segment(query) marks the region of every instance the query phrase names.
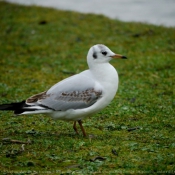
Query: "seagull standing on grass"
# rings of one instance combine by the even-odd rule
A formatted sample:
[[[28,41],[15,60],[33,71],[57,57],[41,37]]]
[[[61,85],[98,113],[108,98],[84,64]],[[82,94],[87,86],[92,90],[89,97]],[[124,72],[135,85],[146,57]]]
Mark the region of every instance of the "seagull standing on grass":
[[[76,126],[76,122],[78,122],[82,131],[83,135],[86,136],[86,133],[82,125],[82,120],[86,117],[98,112],[107,106],[111,102],[115,95],[117,91],[118,87],[118,74],[116,70],[109,62],[112,58],[121,58],[126,59],[126,57],[112,52],[106,45],[98,44],[91,47],[88,53],[87,57],[87,61],[89,69],[65,79],[59,82],[53,86],[48,90],[32,96],[26,100],[21,102],[8,104],[4,104],[0,105],[0,110],[13,110],[15,115],[38,114],[48,114],[53,118],[68,121],[74,121],[73,128],[78,135],[78,131]]]

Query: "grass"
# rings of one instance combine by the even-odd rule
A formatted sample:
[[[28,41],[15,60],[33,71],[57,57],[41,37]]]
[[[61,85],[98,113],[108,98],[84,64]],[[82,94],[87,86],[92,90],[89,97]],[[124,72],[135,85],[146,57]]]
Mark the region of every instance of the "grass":
[[[0,2],[0,39],[0,104],[21,101],[36,93],[46,90],[57,82],[69,76],[87,69],[86,56],[88,50],[93,44],[102,43],[108,46],[116,53],[127,55],[129,60],[120,60],[111,62],[118,71],[120,79],[120,84],[118,92],[115,98],[109,106],[99,113],[84,121],[84,126],[87,132],[92,137],[84,139],[82,135],[76,135],[72,128],[72,122],[55,121],[44,115],[35,115],[14,117],[11,112],[0,112],[0,170],[2,174],[67,174],[135,174],[141,173],[158,174],[175,173],[175,121],[174,117],[175,97],[173,93],[174,88],[175,64],[175,29],[161,26],[156,26],[147,24],[130,22],[126,23],[116,20],[112,20],[102,15],[84,14],[67,11],[61,11],[48,8],[42,8],[33,6],[29,7]],[[30,140],[32,144],[15,144],[2,141],[5,138],[24,141]]]

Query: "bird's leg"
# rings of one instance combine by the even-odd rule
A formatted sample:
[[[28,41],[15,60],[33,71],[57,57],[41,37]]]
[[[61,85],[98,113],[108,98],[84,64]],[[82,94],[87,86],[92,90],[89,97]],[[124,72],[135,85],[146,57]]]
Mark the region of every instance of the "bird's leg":
[[[82,121],[80,120],[78,120],[78,122],[82,131],[84,137],[86,137],[87,136],[82,124]]]
[[[76,125],[76,121],[74,121],[73,128],[77,135],[78,133],[79,135]]]

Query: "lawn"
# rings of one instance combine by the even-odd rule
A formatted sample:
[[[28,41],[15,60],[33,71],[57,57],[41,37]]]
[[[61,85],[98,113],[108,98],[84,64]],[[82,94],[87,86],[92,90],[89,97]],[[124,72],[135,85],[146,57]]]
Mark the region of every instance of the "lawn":
[[[102,15],[84,14],[74,12],[57,10],[49,8],[43,8],[34,6],[28,7],[0,2],[0,76],[0,104],[21,101],[32,95],[46,90],[59,81],[72,75],[87,69],[86,56],[89,49],[92,45],[100,43],[107,45],[113,51],[127,56],[128,60],[112,60],[111,63],[117,70],[119,75],[120,81],[119,89],[115,98],[108,107],[92,117],[85,119],[83,124],[89,137],[85,138],[81,135],[76,135],[72,127],[73,122],[56,121],[44,115],[14,116],[12,112],[0,111],[0,170],[1,174],[16,174],[20,175],[27,174],[119,174],[137,174],[141,173],[156,174],[171,174],[175,173],[175,95],[172,93],[175,87],[174,83],[175,71],[175,28],[169,28],[141,23],[127,22],[123,22],[116,20],[112,20]],[[22,142],[17,144],[15,140]]]

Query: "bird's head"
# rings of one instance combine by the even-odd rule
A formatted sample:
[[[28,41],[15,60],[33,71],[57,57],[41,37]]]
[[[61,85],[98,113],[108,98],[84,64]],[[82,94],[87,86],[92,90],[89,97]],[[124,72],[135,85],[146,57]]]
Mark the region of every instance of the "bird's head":
[[[92,46],[89,51],[87,56],[87,60],[89,67],[92,64],[105,63],[109,62],[112,58],[116,58],[125,59],[128,57],[118,54],[116,54],[110,50],[107,46],[101,44],[97,44],[97,45]]]

